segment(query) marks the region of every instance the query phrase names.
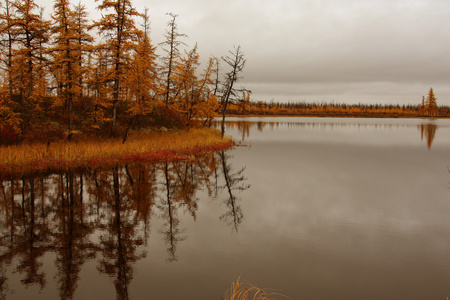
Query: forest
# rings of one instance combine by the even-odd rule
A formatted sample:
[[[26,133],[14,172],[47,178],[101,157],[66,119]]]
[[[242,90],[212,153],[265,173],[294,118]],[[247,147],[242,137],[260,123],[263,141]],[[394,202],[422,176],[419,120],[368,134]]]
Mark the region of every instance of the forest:
[[[34,141],[72,140],[75,136],[123,137],[124,143],[130,130],[150,128],[156,126],[160,128],[181,128],[197,125],[207,125],[235,94],[233,85],[245,63],[240,47],[235,47],[229,56],[218,58],[212,57],[201,71],[197,44],[191,49],[186,49],[184,41],[186,35],[179,32],[177,26],[177,15],[168,12],[167,29],[162,43],[154,45],[150,37],[150,21],[148,10],[139,13],[133,6],[131,0],[99,1],[98,9],[102,16],[99,20],[90,21],[88,12],[83,4],[73,5],[66,0],[55,0],[50,21],[44,18],[43,9],[32,0],[2,0],[0,20],[1,50],[0,101],[0,140],[3,145]],[[230,70],[219,76],[219,63],[223,61]],[[163,54],[157,55],[158,46]]]

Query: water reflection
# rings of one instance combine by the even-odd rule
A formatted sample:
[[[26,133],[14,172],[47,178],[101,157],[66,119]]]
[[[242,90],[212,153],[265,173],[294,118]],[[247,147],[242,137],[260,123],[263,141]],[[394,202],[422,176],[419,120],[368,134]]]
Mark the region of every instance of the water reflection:
[[[430,149],[434,139],[436,131],[438,127],[437,125],[433,124],[422,124],[418,126],[421,133],[421,139],[422,141],[424,137],[424,135],[426,140],[428,148]]]
[[[242,223],[243,217],[243,213],[241,207],[238,202],[239,200],[236,195],[236,191],[243,191],[251,187],[246,183],[246,179],[244,175],[245,167],[244,167],[238,171],[234,172],[231,165],[228,161],[230,155],[222,151],[219,154],[221,162],[222,170],[225,181],[225,185],[221,188],[227,190],[228,196],[225,202],[226,206],[230,210],[221,216],[221,219],[233,226],[234,229],[237,233],[239,225]]]
[[[230,130],[230,129],[238,131],[242,142],[250,136],[250,131],[254,129],[262,133],[264,129],[270,129],[272,130],[284,126],[288,128],[294,128],[317,129],[325,130],[342,129],[354,127],[361,129],[374,128],[384,129],[401,128],[417,128],[420,132],[422,141],[425,136],[428,148],[431,148],[438,126],[432,123],[428,123],[416,125],[408,124],[388,124],[366,123],[359,123],[319,122],[288,122],[290,121],[283,122],[278,121],[274,122],[270,121],[255,121],[239,120],[237,121],[226,121],[225,123],[226,129]],[[222,123],[216,121],[212,124],[217,127]]]
[[[199,200],[197,192],[204,189],[210,197],[221,197],[220,190],[227,186],[226,212],[221,218],[233,217],[230,226],[236,231],[243,218],[243,212],[233,191],[249,188],[244,183],[243,169],[233,173],[228,153],[222,153],[195,157],[189,161],[169,162],[157,165],[137,165],[117,166],[108,170],[91,170],[83,172],[69,172],[41,177],[28,177],[0,182],[0,299],[11,293],[15,289],[8,286],[8,275],[18,273],[24,286],[38,286],[41,292],[52,279],[47,277],[43,258],[45,254],[55,253],[56,279],[60,299],[73,299],[83,266],[87,261],[95,260],[97,269],[100,273],[108,276],[114,283],[117,299],[128,299],[135,264],[146,255],[152,218],[163,219],[161,228],[156,228],[166,243],[169,263],[177,260],[177,245],[188,238],[187,231],[183,227],[179,217],[181,213],[196,220]]]

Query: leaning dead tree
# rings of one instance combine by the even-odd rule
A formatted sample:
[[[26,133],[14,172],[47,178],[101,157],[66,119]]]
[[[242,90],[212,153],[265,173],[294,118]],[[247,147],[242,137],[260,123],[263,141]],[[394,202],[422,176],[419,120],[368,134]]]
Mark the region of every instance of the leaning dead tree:
[[[226,109],[228,104],[230,100],[230,96],[236,96],[236,91],[233,87],[235,82],[239,79],[239,73],[241,73],[244,67],[246,60],[242,51],[241,50],[240,46],[236,46],[233,52],[229,51],[230,55],[222,58],[222,60],[230,66],[231,70],[225,74],[225,81],[223,87],[223,92],[221,100],[222,106],[222,115],[221,134],[223,138],[225,130],[225,125]]]

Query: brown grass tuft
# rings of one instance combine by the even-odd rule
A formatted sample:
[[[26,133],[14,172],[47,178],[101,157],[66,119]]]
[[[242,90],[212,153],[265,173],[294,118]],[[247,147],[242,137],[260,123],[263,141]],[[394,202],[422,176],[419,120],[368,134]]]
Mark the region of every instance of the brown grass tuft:
[[[268,300],[275,299],[276,295],[281,297],[286,298],[286,297],[278,293],[270,292],[257,287],[249,283],[241,282],[239,277],[236,282],[232,282],[230,289],[226,291],[225,297],[221,299],[223,300]]]

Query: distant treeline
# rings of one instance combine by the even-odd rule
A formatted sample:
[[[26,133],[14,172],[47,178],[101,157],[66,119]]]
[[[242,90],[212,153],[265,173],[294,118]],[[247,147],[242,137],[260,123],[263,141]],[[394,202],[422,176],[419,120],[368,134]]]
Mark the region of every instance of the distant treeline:
[[[415,105],[409,104],[405,105],[393,104],[368,104],[362,103],[354,104],[317,102],[289,102],[285,103],[273,102],[268,103],[260,101],[256,102],[248,100],[238,101],[229,106],[227,113],[234,115],[275,115],[298,116],[317,116],[348,117],[429,117],[430,114],[423,105]],[[432,116],[437,118],[450,117],[450,106],[438,106],[433,112]]]

